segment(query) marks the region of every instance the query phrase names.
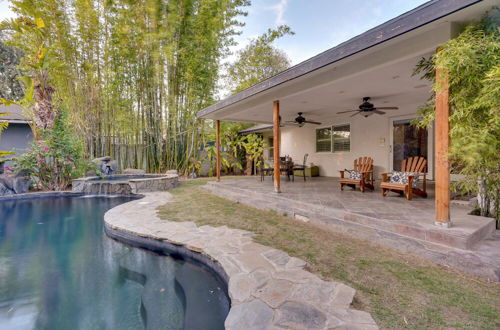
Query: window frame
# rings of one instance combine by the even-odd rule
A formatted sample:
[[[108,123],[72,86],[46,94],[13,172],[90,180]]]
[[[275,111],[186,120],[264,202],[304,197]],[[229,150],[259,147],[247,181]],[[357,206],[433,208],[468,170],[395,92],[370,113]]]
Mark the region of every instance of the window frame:
[[[332,153],[339,153],[350,152],[351,150],[351,137],[352,133],[351,128],[351,123],[345,123],[341,124],[338,124],[330,126],[332,127],[331,132],[332,132],[331,137],[332,141],[331,143],[331,147]],[[334,129],[336,127],[341,127],[343,126],[348,126],[349,130],[349,138],[348,136],[349,144],[349,150],[335,150],[335,146]]]
[[[352,136],[351,123],[349,122],[346,123],[338,124],[317,128],[315,130],[315,152],[318,153],[339,153],[350,152],[351,150],[351,134]],[[348,136],[349,144],[349,150],[335,150],[335,142],[336,138],[334,138],[334,129],[343,126],[348,126],[349,130],[349,138]],[[320,151],[318,151],[318,130],[329,129],[330,131],[330,139],[329,137],[330,143],[330,150]],[[325,139],[320,140],[323,141],[327,139]]]
[[[324,126],[326,127],[316,128],[315,131],[315,152],[318,153],[323,153],[332,152],[332,126]],[[330,150],[318,151],[318,130],[329,129],[330,131],[330,136],[328,140],[330,140]],[[320,141],[327,140],[326,138]]]

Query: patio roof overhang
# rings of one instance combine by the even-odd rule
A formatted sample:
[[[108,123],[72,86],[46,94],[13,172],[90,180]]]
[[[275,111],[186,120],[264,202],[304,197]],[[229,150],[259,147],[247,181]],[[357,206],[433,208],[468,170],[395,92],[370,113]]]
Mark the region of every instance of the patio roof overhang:
[[[3,113],[4,115],[0,117],[0,121],[6,122],[12,124],[28,124],[30,123],[30,119],[24,115],[22,107],[19,106],[15,104],[9,105],[11,106],[0,105],[0,113]]]
[[[292,120],[300,110],[311,120],[324,120],[348,115],[335,115],[339,111],[356,108],[364,96],[372,97],[371,101],[382,106],[394,106],[403,107],[407,104],[425,103],[430,94],[431,84],[411,74],[420,57],[431,55],[442,44],[457,34],[461,25],[470,21],[479,19],[496,4],[494,0],[475,1],[469,0],[436,0],[424,4],[408,12],[276,75],[198,112],[198,117],[218,120],[272,124],[273,118],[272,105],[275,100],[280,101],[280,114],[284,120]]]
[[[271,130],[273,129],[273,125],[269,124],[258,124],[253,126],[239,131],[238,133],[242,135],[253,133],[259,133],[265,131]]]

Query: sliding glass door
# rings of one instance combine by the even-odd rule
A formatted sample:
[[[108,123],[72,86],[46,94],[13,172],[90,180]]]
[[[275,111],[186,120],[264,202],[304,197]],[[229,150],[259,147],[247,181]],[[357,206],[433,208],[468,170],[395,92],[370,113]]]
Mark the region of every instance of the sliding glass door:
[[[417,156],[421,156],[426,158],[428,162],[428,169],[429,177],[432,177],[432,153],[430,149],[432,145],[430,139],[428,129],[419,128],[411,124],[412,118],[406,119],[391,119],[391,170],[400,170],[402,161],[407,158]]]

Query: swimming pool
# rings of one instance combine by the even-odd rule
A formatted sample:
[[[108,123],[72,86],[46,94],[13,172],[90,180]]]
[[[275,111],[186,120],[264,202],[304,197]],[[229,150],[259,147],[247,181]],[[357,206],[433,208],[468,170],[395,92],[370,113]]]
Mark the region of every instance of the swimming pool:
[[[103,215],[108,209],[132,199],[125,197],[54,197],[0,201],[0,329],[218,329],[222,329],[230,306],[223,283],[207,269],[194,264],[123,244],[106,236],[103,229]]]

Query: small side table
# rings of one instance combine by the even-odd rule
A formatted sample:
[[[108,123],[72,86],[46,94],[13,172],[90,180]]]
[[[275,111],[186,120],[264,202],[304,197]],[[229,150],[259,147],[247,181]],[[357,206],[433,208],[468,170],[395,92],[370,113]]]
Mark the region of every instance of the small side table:
[[[306,167],[305,170],[305,175],[308,177],[315,177],[319,176],[319,167],[317,166],[313,166],[311,167]],[[299,177],[303,176],[303,171],[301,170],[295,170],[294,173],[294,175]]]

